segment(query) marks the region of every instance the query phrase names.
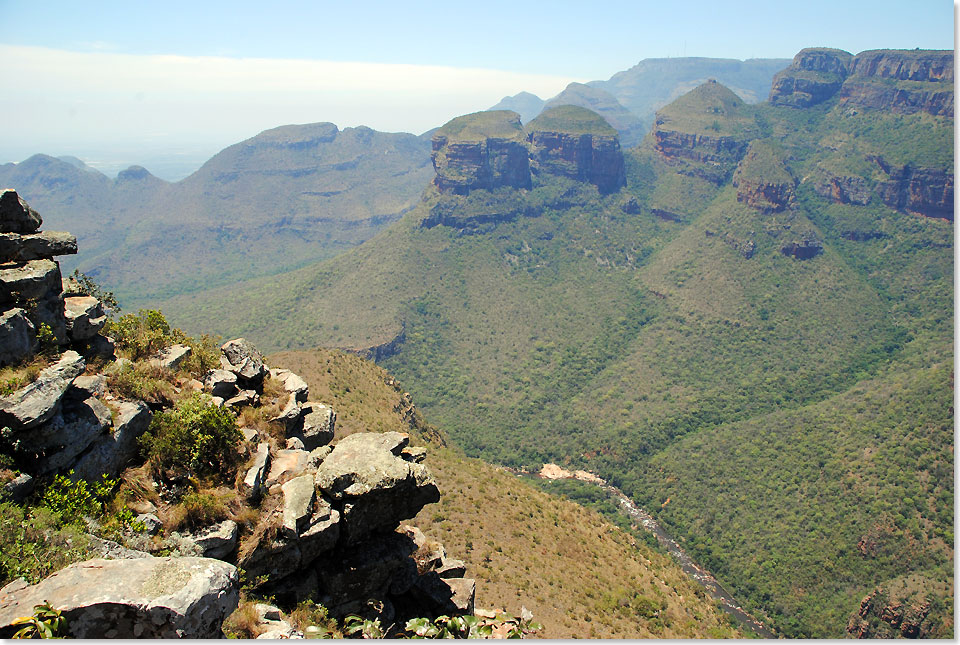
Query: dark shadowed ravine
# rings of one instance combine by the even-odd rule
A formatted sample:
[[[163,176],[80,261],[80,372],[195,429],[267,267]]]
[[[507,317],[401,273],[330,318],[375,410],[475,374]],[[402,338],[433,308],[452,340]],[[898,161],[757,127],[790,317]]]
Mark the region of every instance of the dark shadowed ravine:
[[[572,472],[547,464],[541,472],[532,474],[511,469],[507,470],[521,476],[535,477],[549,479],[577,479],[597,486],[616,499],[620,511],[656,537],[658,541],[678,563],[684,572],[705,589],[711,598],[717,601],[723,610],[735,618],[742,627],[759,637],[769,639],[778,638],[777,634],[743,609],[730,592],[723,587],[709,571],[697,564],[663,528],[651,514],[637,505],[619,489],[600,478],[584,471]]]

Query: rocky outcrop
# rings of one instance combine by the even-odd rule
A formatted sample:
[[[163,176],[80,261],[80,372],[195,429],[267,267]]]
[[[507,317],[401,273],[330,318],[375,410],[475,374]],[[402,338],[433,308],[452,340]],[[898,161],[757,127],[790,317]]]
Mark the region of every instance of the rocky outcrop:
[[[436,174],[434,183],[440,191],[464,195],[475,189],[492,190],[499,187],[531,188],[531,181],[527,146],[519,115],[509,111],[488,111],[457,117],[443,126],[433,135],[431,157]]]
[[[916,168],[909,166],[896,166],[886,163],[882,158],[876,158],[877,163],[886,177],[877,182],[875,191],[885,205],[898,210],[925,216],[953,220],[954,216],[954,196],[953,175],[939,169]]]
[[[869,203],[873,192],[871,182],[861,176],[838,175],[828,171],[821,169],[813,185],[814,190],[821,196],[836,203],[846,204],[865,205]]]
[[[34,382],[15,392],[0,398],[0,424],[5,425],[17,432],[31,429],[52,418],[59,408],[60,402],[73,379],[84,371],[85,363],[83,359],[76,351],[68,351],[55,363],[42,371]]]
[[[823,102],[836,94],[849,74],[853,56],[847,51],[825,48],[809,48],[800,51],[794,58],[791,66],[775,75],[773,80],[768,102],[774,105],[785,105],[793,107],[806,107]]]
[[[527,126],[533,172],[559,175],[596,185],[601,194],[615,192],[626,185],[624,162],[616,130],[609,125],[597,114],[587,109],[570,105],[547,109]]]
[[[711,79],[657,112],[652,133],[654,150],[660,159],[682,174],[698,177],[716,184],[724,183],[746,152],[749,142],[756,135],[756,126],[751,116],[744,112],[744,103],[733,92]]]
[[[868,50],[858,54],[852,61],[851,74],[862,76],[909,81],[954,83],[954,57],[952,51],[938,50]]]
[[[0,314],[0,366],[19,362],[34,354],[37,348],[36,330],[33,324],[26,315],[25,310],[18,308],[12,308]]]
[[[34,605],[48,603],[61,611],[66,621],[67,636],[74,638],[220,638],[222,621],[238,606],[239,590],[237,570],[233,565],[214,559],[186,557],[89,560],[71,565],[37,584],[0,597],[0,636],[10,638],[15,630],[12,623],[16,618],[32,615]]]
[[[26,203],[14,190],[4,189],[0,194],[0,233],[33,233],[42,225],[42,219],[38,213],[29,207]]]
[[[944,634],[930,633],[934,621],[928,620],[932,606],[931,599],[923,589],[914,587],[909,580],[896,579],[879,586],[863,598],[857,611],[851,615],[847,625],[847,633],[854,638],[941,638]]]
[[[807,233],[802,235],[795,239],[786,240],[780,247],[780,252],[784,255],[800,260],[809,260],[823,252],[823,243],[816,236],[811,233]]]

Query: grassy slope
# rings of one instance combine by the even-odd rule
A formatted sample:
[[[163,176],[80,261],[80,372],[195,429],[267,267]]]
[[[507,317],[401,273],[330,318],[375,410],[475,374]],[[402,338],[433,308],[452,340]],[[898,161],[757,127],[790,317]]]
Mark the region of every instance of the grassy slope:
[[[453,449],[430,444],[427,462],[442,491],[441,503],[426,508],[411,522],[444,544],[452,557],[466,560],[469,575],[477,578],[477,606],[518,611],[522,603],[546,626],[542,635],[549,638],[591,637],[645,638],[729,637],[737,635],[723,616],[669,558],[635,542],[631,536],[574,503],[543,493],[524,481]],[[337,412],[338,436],[360,431],[413,431],[417,442],[419,423],[412,428],[401,412],[407,408],[400,388],[386,382],[392,378],[379,366],[339,351],[318,349],[311,351],[286,351],[268,357],[271,365],[291,368],[309,382],[312,397],[333,405]],[[645,599],[665,605],[660,618],[645,616]]]

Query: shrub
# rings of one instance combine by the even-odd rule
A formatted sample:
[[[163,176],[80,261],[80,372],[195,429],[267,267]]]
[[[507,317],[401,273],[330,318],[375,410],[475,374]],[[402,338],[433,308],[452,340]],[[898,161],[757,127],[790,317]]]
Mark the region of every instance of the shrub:
[[[81,522],[83,517],[98,517],[102,515],[118,480],[109,478],[105,473],[100,481],[92,483],[82,479],[74,481],[67,476],[57,475],[49,486],[44,491],[41,500],[41,506],[45,507],[58,516],[63,524]]]
[[[198,477],[219,475],[224,478],[232,477],[240,457],[238,448],[242,438],[234,414],[229,410],[212,405],[209,398],[198,393],[178,402],[171,410],[157,413],[152,419],[149,430],[140,438],[141,447],[155,474],[167,477]]]
[[[165,524],[171,530],[179,530],[184,527],[194,530],[210,525],[228,518],[231,514],[227,502],[223,497],[230,497],[234,495],[219,495],[212,491],[196,491],[185,494],[178,505],[170,508],[166,516]]]
[[[157,310],[146,310],[140,309],[137,314],[125,314],[115,321],[109,321],[104,333],[114,338],[117,348],[127,353],[133,361],[145,358],[174,343],[183,342],[186,338],[182,331],[176,328],[172,329],[163,314]]]

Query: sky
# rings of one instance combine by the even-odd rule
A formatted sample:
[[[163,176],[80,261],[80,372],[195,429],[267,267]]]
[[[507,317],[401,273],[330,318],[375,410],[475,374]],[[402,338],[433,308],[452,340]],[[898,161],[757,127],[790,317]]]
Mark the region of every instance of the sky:
[[[830,46],[856,53],[874,48],[954,48],[954,5],[950,0],[874,1],[807,0],[795,3],[737,0],[686,1],[522,2],[390,2],[194,1],[136,2],[0,0],[0,99],[0,163],[23,160],[33,154],[74,155],[110,174],[137,162],[165,179],[178,179],[224,147],[281,124],[332,121],[342,128],[363,125],[386,131],[424,132],[458,115],[490,107],[505,96],[527,91],[548,99],[573,81],[604,80],[646,58],[697,56],[725,58],[789,58],[806,46]]]

